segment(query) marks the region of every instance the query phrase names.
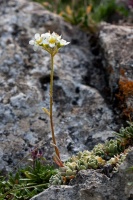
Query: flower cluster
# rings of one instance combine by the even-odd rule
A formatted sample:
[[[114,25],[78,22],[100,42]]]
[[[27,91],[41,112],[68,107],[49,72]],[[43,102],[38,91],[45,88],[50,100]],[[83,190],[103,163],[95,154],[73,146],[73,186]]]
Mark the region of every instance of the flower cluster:
[[[35,148],[36,149],[32,149],[31,152],[31,156],[33,160],[34,161],[38,159],[43,157],[43,153],[41,149]]]
[[[70,43],[71,42],[67,42],[63,39],[61,39],[61,36],[60,36],[54,32],[52,34],[49,32],[48,32],[44,34],[39,35],[41,34],[37,33],[36,33],[34,37],[35,38],[31,40],[30,39],[29,44],[33,46],[33,49],[36,51],[39,47],[40,49],[40,47],[48,52],[52,55],[54,56],[58,51],[60,48]]]

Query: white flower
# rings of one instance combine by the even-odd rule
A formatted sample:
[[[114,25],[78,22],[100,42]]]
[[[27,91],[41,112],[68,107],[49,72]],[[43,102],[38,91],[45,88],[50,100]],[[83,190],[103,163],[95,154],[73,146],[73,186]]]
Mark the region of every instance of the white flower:
[[[44,37],[43,44],[44,46],[47,45],[52,48],[56,47],[59,48],[68,44],[70,43],[65,41],[66,40],[61,39],[61,36],[60,36],[54,32],[51,34],[50,33],[46,36],[48,37]]]
[[[41,35],[41,37],[46,38],[50,37],[51,34],[48,32],[46,33]]]
[[[46,33],[46,36],[44,33],[45,36],[43,42],[44,47],[46,45],[47,45],[52,48],[54,48],[55,47],[59,37],[61,36],[59,36],[55,33],[53,32],[52,34],[48,33],[50,34]]]
[[[39,48],[40,48],[41,43],[42,44],[43,39],[43,35],[42,33],[41,37],[39,33],[36,33],[34,37],[34,39],[29,41],[29,44],[33,46],[34,51],[35,51]]]
[[[34,36],[36,41],[39,41],[41,37],[39,33],[36,33],[35,36]]]
[[[37,45],[35,41],[36,40],[31,40],[30,39],[29,44],[33,46],[34,51],[36,51],[39,47],[38,43]]]
[[[50,54],[55,55],[58,51],[58,49],[64,46],[69,44],[71,42],[67,42],[63,39],[60,38],[62,37],[54,32],[52,34],[49,32],[39,35],[41,34],[37,33],[35,34],[34,39],[29,41],[29,44],[33,46],[33,48],[35,51],[40,47],[49,52]]]
[[[69,44],[71,42],[67,42],[63,39],[61,39],[60,42],[60,46],[64,46]]]

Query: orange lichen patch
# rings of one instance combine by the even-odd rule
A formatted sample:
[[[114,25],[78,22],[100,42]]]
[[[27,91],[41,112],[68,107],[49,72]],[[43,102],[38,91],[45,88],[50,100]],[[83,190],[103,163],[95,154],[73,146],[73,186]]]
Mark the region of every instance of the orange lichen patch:
[[[131,80],[129,80],[125,78],[121,78],[119,82],[119,92],[120,93],[116,94],[116,96],[119,102],[120,108],[121,110],[122,108],[122,116],[126,117],[127,118],[131,121],[133,117],[133,107],[127,105],[127,99],[133,97],[133,81]],[[124,71],[121,72],[124,73]]]
[[[128,97],[133,95],[133,81],[125,79],[124,80],[120,80],[119,83],[119,87],[120,91],[122,94],[122,96],[123,94],[125,98],[129,98]]]
[[[132,107],[127,107],[129,108],[125,108],[123,111],[123,115],[127,117],[130,121],[132,121],[133,109]]]
[[[125,75],[125,71],[122,67],[120,70],[120,75],[124,77]]]

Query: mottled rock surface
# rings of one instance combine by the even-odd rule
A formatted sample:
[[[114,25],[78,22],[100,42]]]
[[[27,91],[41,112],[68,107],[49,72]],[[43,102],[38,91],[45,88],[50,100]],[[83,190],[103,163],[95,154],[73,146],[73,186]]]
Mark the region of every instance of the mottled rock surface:
[[[133,198],[133,188],[127,183],[132,182],[133,182],[133,173],[128,173],[127,170],[129,167],[133,166],[133,150],[131,151],[130,151],[125,161],[121,164],[119,168],[119,172],[115,173],[111,178],[109,178],[105,175],[100,173],[97,173],[97,171],[91,170],[80,171],[75,179],[73,179],[70,183],[70,185],[64,186],[66,185],[58,186],[53,186],[36,196],[31,199],[32,200],[48,200],[46,199],[53,200],[57,199],[60,200],[112,200],[132,200]]]
[[[108,85],[109,85],[112,97],[112,98],[116,100],[115,103],[118,101],[116,105],[115,106],[119,107],[122,112],[119,113],[124,116],[124,115],[130,117],[128,118],[133,119],[133,53],[132,49],[133,45],[133,27],[131,26],[120,26],[103,23],[101,27],[99,38],[99,42],[101,46],[104,56],[104,60],[103,65],[106,70],[107,74]]]
[[[50,147],[51,135],[49,125],[49,120],[42,110],[42,106],[48,108],[49,104],[49,91],[50,57],[45,51],[35,52],[28,43],[35,33],[43,33],[49,31],[55,31],[65,39],[71,42],[71,44],[61,49],[59,54],[55,56],[54,69],[55,69],[54,82],[54,103],[53,110],[54,114],[55,130],[58,145],[61,152],[61,156],[63,160],[67,158],[72,154],[80,150],[90,149],[98,142],[103,142],[108,138],[113,137],[112,131],[116,128],[113,112],[107,104],[100,92],[100,88],[104,88],[106,84],[102,70],[94,65],[95,58],[91,51],[87,34],[65,22],[58,16],[45,10],[39,4],[23,0],[15,0],[11,1],[1,1],[0,12],[1,17],[0,24],[0,55],[1,59],[0,68],[0,131],[0,169],[4,168],[8,170],[18,163],[29,151],[33,147],[37,145],[43,147],[46,157],[51,160],[51,154],[54,148]],[[85,83],[89,82],[90,86]]]
[[[94,47],[89,39],[90,35],[63,21],[61,17],[47,11],[39,4],[24,0],[6,0],[0,2],[0,100],[0,170],[10,170],[14,168],[29,152],[31,148],[38,146],[44,150],[44,155],[48,160],[52,160],[53,149],[50,145],[51,140],[51,136],[48,117],[42,112],[42,107],[49,108],[49,96],[50,56],[44,51],[34,52],[28,42],[37,32],[42,33],[49,31],[54,31],[62,35],[63,38],[72,43],[61,49],[59,53],[55,56],[54,67],[54,103],[53,107],[55,130],[58,145],[61,152],[61,157],[63,161],[76,152],[87,149],[90,150],[93,146],[99,142],[103,142],[108,139],[114,137],[113,132],[121,125],[119,119],[119,112],[114,112],[113,107],[108,100],[115,97],[115,94],[119,93],[119,81],[127,79],[132,82],[133,77],[132,46],[133,41],[132,32],[132,27],[125,27],[106,24],[102,25],[98,40],[99,48]],[[74,200],[133,200],[133,191],[126,183],[133,179],[132,175],[126,174],[126,169],[132,165],[132,156],[133,152],[130,153],[123,165],[121,165],[119,173],[115,174],[110,179],[103,175],[93,170],[83,171],[79,172],[78,177],[69,184],[71,185],[51,187],[36,197],[31,199],[38,200],[44,199],[55,200]],[[123,100],[127,108],[132,108],[132,93]],[[110,87],[111,96],[107,91]],[[116,116],[118,121],[116,123]]]

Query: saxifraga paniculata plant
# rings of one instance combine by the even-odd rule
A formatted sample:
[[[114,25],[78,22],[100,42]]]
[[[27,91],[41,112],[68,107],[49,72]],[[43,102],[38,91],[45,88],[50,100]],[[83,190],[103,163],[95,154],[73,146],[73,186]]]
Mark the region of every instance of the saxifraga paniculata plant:
[[[43,111],[49,116],[50,120],[51,129],[52,135],[53,145],[55,149],[55,154],[54,159],[60,168],[58,173],[56,175],[52,176],[51,177],[49,181],[50,185],[65,184],[75,177],[78,171],[82,170],[93,169],[101,169],[109,165],[111,165],[113,169],[114,168],[118,168],[117,167],[125,158],[128,151],[128,150],[125,149],[129,146],[126,144],[130,145],[133,137],[132,132],[133,125],[131,122],[130,127],[130,128],[121,129],[119,134],[118,132],[117,137],[117,139],[115,140],[106,141],[105,144],[99,144],[96,146],[94,148],[91,152],[87,151],[80,152],[75,156],[72,157],[64,163],[61,162],[59,150],[56,144],[56,141],[54,133],[54,127],[52,114],[53,96],[53,85],[54,63],[54,57],[58,52],[59,49],[64,46],[70,44],[64,40],[57,34],[53,32],[52,35],[50,32],[41,35],[36,33],[34,39],[29,41],[29,44],[33,46],[33,48],[35,51],[39,48],[41,48],[49,53],[51,57],[51,65],[50,86],[50,110],[43,108]],[[124,141],[123,143],[123,139],[124,137]]]
[[[107,141],[103,144],[99,144],[95,146],[92,150],[93,151],[88,151],[86,150],[82,152],[78,152],[77,156],[73,156],[67,160],[64,164],[64,165],[65,166],[60,168],[58,174],[52,175],[49,181],[50,185],[55,185],[66,184],[72,179],[76,176],[77,172],[81,170],[93,169],[97,169],[101,170],[101,172],[107,174],[105,175],[110,176],[108,172],[108,171],[112,172],[113,171],[114,173],[118,171],[118,166],[123,162],[126,157],[127,154],[130,150],[130,146],[132,146],[133,142],[133,123],[129,123],[129,126],[125,128],[121,128],[119,133],[116,133],[117,138],[113,140]],[[125,143],[122,142],[124,141]]]
[[[43,111],[48,115],[50,119],[50,123],[52,135],[53,145],[55,150],[55,154],[53,158],[56,163],[61,167],[63,167],[63,164],[60,158],[60,153],[58,148],[56,144],[56,140],[54,132],[53,114],[53,84],[54,66],[54,57],[58,52],[59,49],[64,46],[69,44],[71,42],[67,42],[63,39],[61,39],[61,36],[60,36],[54,32],[52,34],[49,32],[45,33],[40,35],[39,33],[35,34],[34,39],[31,40],[30,39],[29,44],[33,46],[33,48],[35,51],[40,48],[46,51],[50,54],[51,60],[51,66],[50,83],[50,109],[43,108]]]

